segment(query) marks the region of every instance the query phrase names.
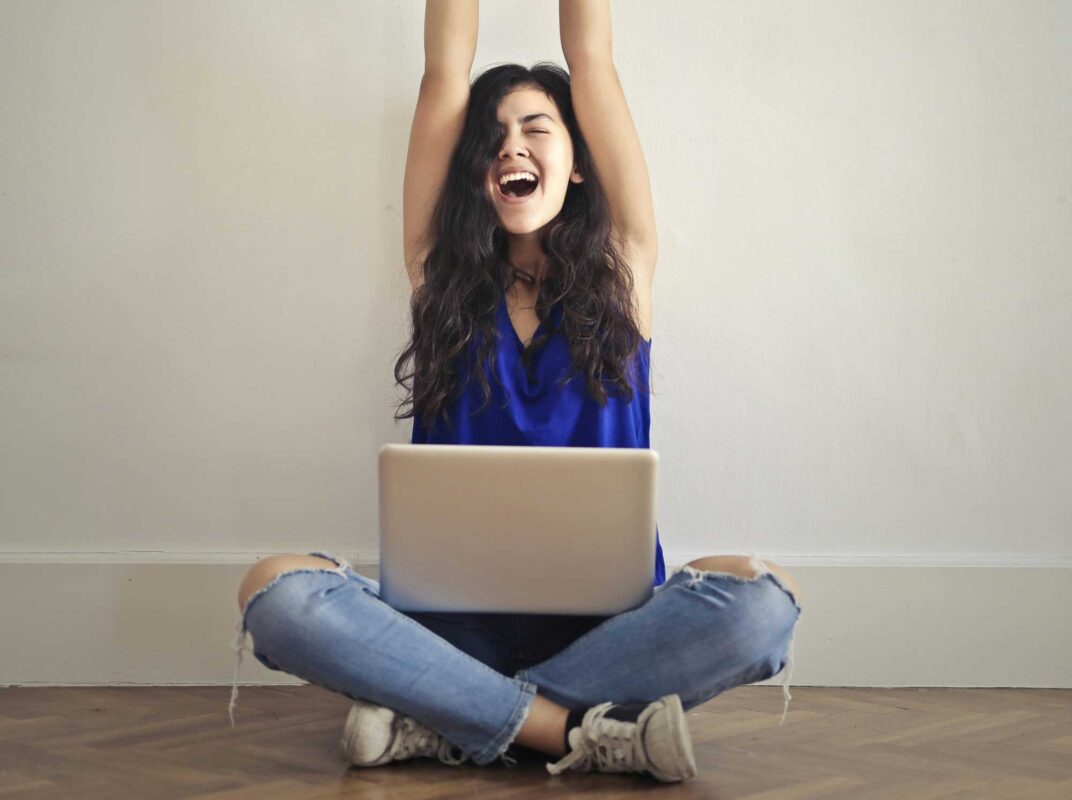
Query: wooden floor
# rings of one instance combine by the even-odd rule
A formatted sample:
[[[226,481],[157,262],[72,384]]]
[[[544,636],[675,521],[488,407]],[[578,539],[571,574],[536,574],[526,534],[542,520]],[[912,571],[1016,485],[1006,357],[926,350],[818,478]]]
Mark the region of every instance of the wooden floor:
[[[1072,690],[795,688],[785,725],[777,727],[783,703],[780,686],[745,686],[723,694],[688,714],[700,774],[685,784],[661,784],[644,776],[571,773],[550,777],[541,761],[519,761],[516,766],[450,767],[425,758],[371,769],[349,768],[340,755],[338,739],[350,703],[346,698],[314,686],[241,688],[233,730],[226,713],[231,687],[0,688],[0,798],[77,798],[246,798],[296,800],[319,798],[529,798],[578,794],[614,798],[658,790],[660,799],[684,797],[766,800],[824,798],[871,800],[951,798],[1032,800],[1072,798]]]

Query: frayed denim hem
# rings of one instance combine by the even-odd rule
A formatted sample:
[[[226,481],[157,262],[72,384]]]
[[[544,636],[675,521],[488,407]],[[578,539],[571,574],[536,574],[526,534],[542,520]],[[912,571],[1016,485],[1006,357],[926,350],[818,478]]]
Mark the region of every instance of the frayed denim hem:
[[[485,749],[472,756],[474,764],[483,766],[493,762],[498,758],[507,766],[512,766],[516,764],[516,759],[506,755],[506,751],[518,734],[527,719],[535,700],[537,692],[537,686],[529,682],[522,682],[522,691],[506,725]]]

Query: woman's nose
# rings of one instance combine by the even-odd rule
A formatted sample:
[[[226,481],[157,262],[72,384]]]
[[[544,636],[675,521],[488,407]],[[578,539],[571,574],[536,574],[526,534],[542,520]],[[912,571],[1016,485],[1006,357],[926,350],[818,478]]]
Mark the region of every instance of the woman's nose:
[[[508,157],[514,154],[525,154],[525,149],[523,141],[519,139],[514,139],[507,137],[501,149],[500,154],[501,157]]]

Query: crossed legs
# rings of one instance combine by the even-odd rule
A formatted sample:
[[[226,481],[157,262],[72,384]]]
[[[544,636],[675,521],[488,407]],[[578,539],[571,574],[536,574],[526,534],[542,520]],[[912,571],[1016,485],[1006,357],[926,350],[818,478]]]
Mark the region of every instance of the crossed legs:
[[[564,745],[565,728],[569,709],[537,693],[526,718],[514,741],[518,744],[559,758],[566,753]],[[271,556],[256,563],[248,570],[241,583],[238,595],[239,607],[243,612],[250,597],[281,574],[292,570],[315,568],[335,570],[339,568],[334,562],[317,556],[292,554]],[[689,562],[688,566],[701,570],[732,573],[747,578],[754,578],[757,574],[748,556],[722,555],[702,558]],[[795,581],[788,571],[773,562],[764,561],[768,568],[782,579],[799,600],[799,590]]]

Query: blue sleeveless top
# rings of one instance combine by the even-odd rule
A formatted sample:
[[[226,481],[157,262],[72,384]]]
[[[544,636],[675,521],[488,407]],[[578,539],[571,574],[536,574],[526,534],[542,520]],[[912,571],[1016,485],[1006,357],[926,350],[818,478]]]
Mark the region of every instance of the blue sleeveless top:
[[[458,374],[463,393],[448,411],[453,428],[449,428],[440,414],[431,430],[426,430],[418,414],[414,417],[411,442],[417,444],[461,444],[649,448],[650,418],[649,395],[634,388],[632,401],[626,402],[612,385],[603,407],[588,395],[585,375],[575,375],[560,389],[555,384],[571,364],[568,341],[558,329],[561,324],[561,303],[552,307],[549,314],[552,333],[539,351],[530,353],[530,371],[522,360],[524,346],[511,323],[504,293],[496,310],[495,374],[491,374],[490,363],[482,366],[491,391],[490,403],[477,415],[484,398],[478,379],[469,380],[480,336],[474,337],[465,358],[460,359]],[[642,340],[637,365],[640,386],[649,386],[651,340]],[[665,565],[657,528],[653,587],[665,582]],[[542,333],[545,323],[541,322],[532,338]]]

